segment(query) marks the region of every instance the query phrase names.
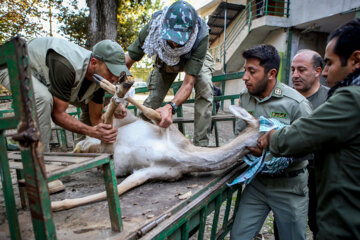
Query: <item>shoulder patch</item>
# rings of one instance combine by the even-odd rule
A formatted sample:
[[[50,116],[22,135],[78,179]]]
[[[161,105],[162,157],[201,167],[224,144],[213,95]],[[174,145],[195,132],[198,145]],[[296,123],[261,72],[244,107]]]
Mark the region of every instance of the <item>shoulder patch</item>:
[[[283,85],[283,95],[296,101],[300,103],[301,102],[307,99],[297,91],[294,89],[284,84]]]
[[[286,119],[288,118],[288,114],[284,112],[271,112],[270,115],[271,118],[282,118]]]
[[[274,91],[274,94],[280,96],[282,95],[282,89],[278,87],[276,87]]]

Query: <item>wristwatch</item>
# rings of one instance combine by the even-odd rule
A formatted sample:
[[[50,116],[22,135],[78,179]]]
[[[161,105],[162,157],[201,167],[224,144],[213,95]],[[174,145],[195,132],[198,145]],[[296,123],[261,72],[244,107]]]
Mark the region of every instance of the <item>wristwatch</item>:
[[[178,107],[175,103],[171,102],[167,102],[167,104],[169,104],[172,108],[172,114],[175,114],[177,111]]]

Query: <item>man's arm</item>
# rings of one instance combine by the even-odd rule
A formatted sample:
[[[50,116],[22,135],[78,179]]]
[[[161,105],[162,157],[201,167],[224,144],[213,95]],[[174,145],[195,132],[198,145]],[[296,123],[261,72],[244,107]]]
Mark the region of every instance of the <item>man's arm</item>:
[[[126,54],[125,59],[126,65],[129,70],[136,61],[131,58],[129,54]]]
[[[94,126],[100,123],[102,123],[102,116],[103,104],[95,103],[94,101],[90,101],[88,104],[89,115],[90,119],[91,125]]]
[[[195,82],[195,76],[189,74],[185,74],[185,77],[183,82],[180,88],[176,94],[172,102],[179,106],[184,102],[185,102],[190,95]],[[161,127],[165,128],[169,127],[172,123],[172,107],[168,104],[166,104],[166,105],[155,110],[159,112],[162,118],[161,122],[158,125]]]
[[[60,126],[68,130],[73,132],[78,133],[97,138],[105,142],[110,143],[114,143],[116,140],[118,130],[107,124],[99,123],[94,126],[89,126],[70,116],[66,111],[67,107],[68,107],[69,103],[62,100],[54,96],[54,102],[52,114],[52,118],[55,123]],[[97,118],[94,118],[94,122],[95,120]]]
[[[356,130],[360,123],[359,117],[359,98],[354,97],[350,89],[340,89],[325,103],[320,106],[308,117],[297,120],[291,125],[274,132],[269,143],[271,153],[275,156],[286,156],[299,155],[326,149],[338,148],[342,144],[351,141],[358,132]]]

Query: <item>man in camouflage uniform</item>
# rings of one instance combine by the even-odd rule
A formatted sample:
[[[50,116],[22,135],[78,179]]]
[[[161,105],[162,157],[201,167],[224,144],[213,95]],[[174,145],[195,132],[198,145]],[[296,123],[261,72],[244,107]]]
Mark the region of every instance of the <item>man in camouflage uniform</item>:
[[[238,240],[242,239],[245,240],[253,239],[259,232],[269,212],[272,210],[279,230],[280,239],[305,239],[306,235],[308,200],[308,193],[307,182],[308,176],[306,167],[308,161],[294,162],[280,173],[268,174],[260,172],[244,189],[231,233],[231,239]],[[246,60],[245,67],[245,72],[243,77],[246,87],[240,94],[240,106],[244,108],[257,118],[261,116],[268,118],[274,118],[286,125],[292,124],[297,119],[310,114],[311,108],[308,101],[300,93],[284,84],[278,82],[276,78],[280,64],[280,57],[276,49],[270,45],[258,45],[247,50],[242,54]],[[244,121],[238,120],[236,124],[236,135],[247,126]],[[253,155],[261,155],[260,149],[248,147]]]
[[[190,4],[185,1],[180,0],[158,12],[154,13],[151,21],[140,31],[136,40],[127,48],[128,52],[126,56],[126,65],[130,69],[134,62],[141,60],[146,53],[149,57],[156,55],[156,59],[154,64],[154,68],[148,78],[148,87],[150,91],[149,97],[145,100],[144,105],[155,109],[162,115],[162,120],[158,125],[165,128],[172,124],[172,116],[177,112],[177,106],[181,105],[190,96],[193,86],[195,89],[195,105],[194,116],[195,122],[194,145],[207,146],[209,141],[207,133],[210,129],[211,123],[212,104],[213,98],[211,81],[213,69],[213,60],[208,51],[209,30],[207,25],[197,14],[195,10]],[[172,100],[162,107],[162,103],[169,89],[179,72],[185,72],[185,77],[182,85]]]

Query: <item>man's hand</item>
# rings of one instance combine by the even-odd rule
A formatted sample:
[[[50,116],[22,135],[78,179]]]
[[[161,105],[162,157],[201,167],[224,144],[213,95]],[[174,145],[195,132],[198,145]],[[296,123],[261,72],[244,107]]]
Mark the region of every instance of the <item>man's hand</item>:
[[[97,138],[106,143],[113,143],[116,141],[117,133],[118,135],[118,130],[117,128],[113,128],[112,125],[108,124],[100,123],[92,128],[94,129],[94,130],[92,134],[89,134],[93,137]]]
[[[118,119],[122,119],[126,117],[127,115],[126,107],[121,104],[119,104],[114,113],[114,117]]]
[[[166,105],[155,110],[161,115],[162,121],[158,123],[158,127],[159,126],[163,128],[167,128],[171,125],[173,121],[172,120],[172,109],[171,105],[167,104]]]
[[[247,148],[250,152],[249,154],[253,155],[257,157],[258,157],[262,156],[263,150],[261,147],[260,148],[258,143],[258,147],[246,147],[246,150]]]
[[[272,135],[276,130],[272,130],[268,132],[261,136],[258,140],[258,146],[264,149],[267,149],[269,147]]]

